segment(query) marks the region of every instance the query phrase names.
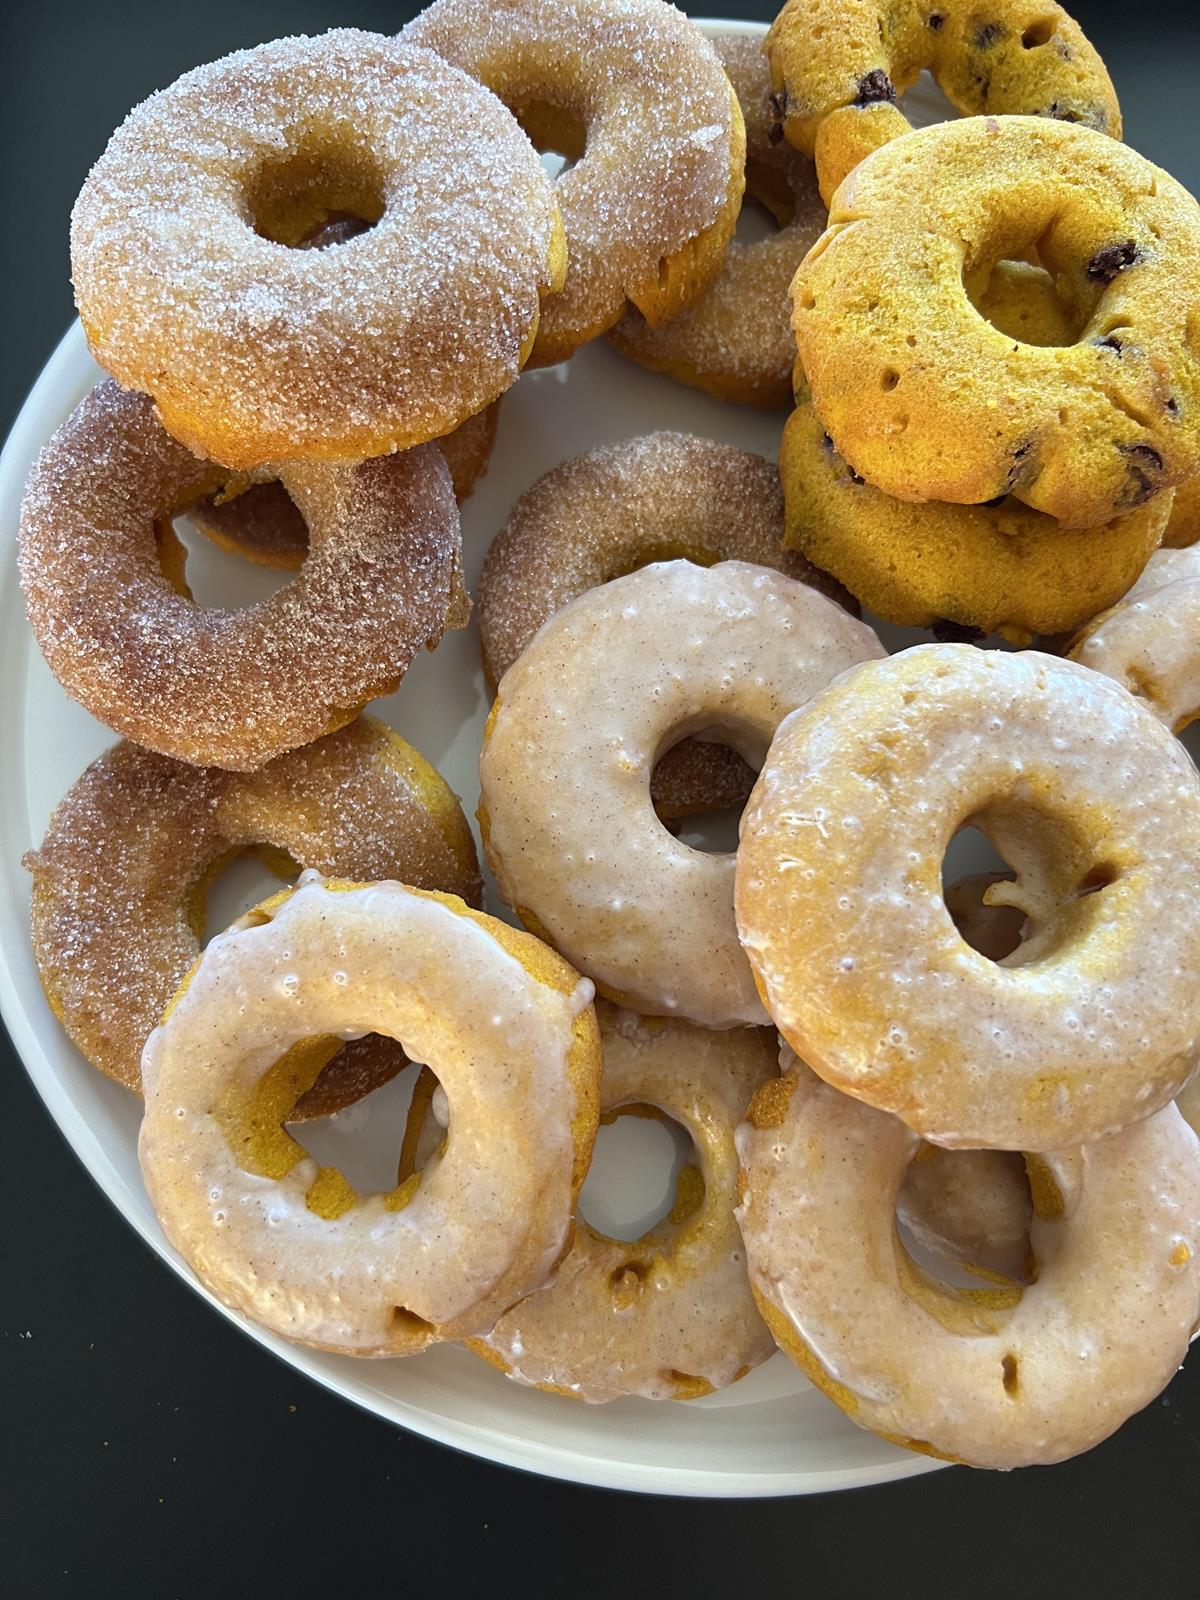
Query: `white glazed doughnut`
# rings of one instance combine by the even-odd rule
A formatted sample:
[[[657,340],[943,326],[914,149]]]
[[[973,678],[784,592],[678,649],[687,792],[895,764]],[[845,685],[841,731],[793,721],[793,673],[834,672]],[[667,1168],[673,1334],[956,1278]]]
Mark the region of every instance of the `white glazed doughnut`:
[[[466,907],[460,900],[389,883],[338,886],[306,872],[297,885],[213,940],[145,1047],[142,1070],[146,1109],[138,1146],[143,1178],[165,1234],[207,1287],[226,1304],[289,1339],[353,1355],[406,1355],[438,1339],[487,1332],[507,1305],[544,1283],[570,1243],[571,1215],[595,1134],[600,1061],[591,985],[535,940]],[[339,1171],[320,1167],[280,1126],[307,1083],[288,1070],[297,1043],[313,1035],[356,1037],[368,1031],[384,1032],[438,1072],[449,1103],[451,1132],[446,1153],[392,1192],[358,1196]]]

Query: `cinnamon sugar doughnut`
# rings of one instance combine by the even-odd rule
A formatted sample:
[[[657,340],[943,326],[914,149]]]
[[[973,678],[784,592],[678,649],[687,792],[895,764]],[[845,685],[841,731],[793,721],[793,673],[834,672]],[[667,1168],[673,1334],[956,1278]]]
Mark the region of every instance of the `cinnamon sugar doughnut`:
[[[778,116],[787,139],[809,155],[815,153],[826,197],[867,154],[910,128],[894,101],[928,69],[954,107],[963,114],[1026,114],[1081,124],[1119,139],[1123,128],[1115,90],[1102,60],[1072,16],[1050,0],[905,0],[788,0],[772,25],[766,44]]]
[[[1172,731],[1179,733],[1200,715],[1200,546],[1163,550],[1154,555],[1135,584],[1115,606],[1088,626],[1069,652],[1073,660],[1124,685]]]
[[[980,506],[930,500],[919,504],[890,497],[861,478],[838,453],[802,386],[781,440],[779,469],[786,503],[786,544],[838,579],[877,617],[896,624],[927,627],[942,621],[1001,635],[1016,645],[1028,645],[1036,634],[1066,634],[1125,594],[1161,541],[1171,513],[1173,490],[1097,528],[1069,529],[1007,494]]]
[[[443,894],[428,894],[396,883],[338,884],[306,872],[295,890],[266,903],[210,944],[147,1043],[143,1060],[146,1108],[138,1147],[144,1182],[165,1233],[206,1286],[226,1304],[287,1338],[352,1355],[406,1355],[440,1339],[485,1333],[507,1306],[544,1283],[571,1242],[571,1215],[595,1137],[600,1061],[590,985],[540,942]],[[320,1167],[282,1127],[312,1071],[296,1061],[296,1042],[317,1034],[353,1037],[374,1026],[436,1070],[449,1103],[451,1128],[447,1149],[404,1185],[382,1193],[358,1195],[338,1169]]]
[[[487,857],[504,900],[594,980],[601,993],[640,1012],[681,1016],[711,1028],[763,1022],[765,1015],[733,927],[733,856],[697,852],[668,833],[652,808],[649,784],[655,761],[681,734],[718,730],[749,763],[756,764],[782,718],[854,663],[884,654],[874,633],[815,590],[764,567],[729,561],[706,568],[680,560],[650,565],[575,598],[550,618],[504,676],[487,726],[481,758],[481,820]]]
[[[1200,287],[1200,206],[1175,180],[1121,143],[1089,129],[1039,117],[970,117],[907,134],[870,155],[838,190],[826,232],[805,258],[793,284],[794,329],[816,411],[843,458],[876,488],[897,498],[976,504],[1008,492],[1069,527],[1096,527],[1181,483],[1200,468],[1200,329],[1191,313]],[[971,294],[986,282],[997,260],[1021,258],[1032,246],[1050,273],[1079,333],[1066,347],[1039,348],[1010,339],[980,316]]]
[[[758,31],[721,35],[712,41],[737,95],[746,127],[746,193],[773,215],[779,231],[750,245],[731,239],[719,277],[695,305],[654,329],[636,309],[629,310],[608,336],[616,348],[645,367],[663,372],[725,400],[776,408],[790,397],[795,348],[790,323],[789,287],[797,266],[826,225],[826,209],[818,193],[813,163],[776,138],[770,103],[770,77]]]
[[[546,619],[578,595],[649,563],[682,557],[701,565],[735,559],[768,566],[828,592],[834,588],[801,557],[782,551],[783,503],[777,470],[762,458],[733,447],[678,433],[661,432],[595,450],[561,463],[526,490],[488,551],[479,587],[478,616],[486,680],[491,693]],[[651,778],[651,795],[659,815],[672,820],[705,810],[745,804],[755,773],[730,746],[687,738],[664,753]]]
[[[189,766],[122,741],[107,751],[85,771],[55,810],[41,847],[24,860],[33,877],[31,906],[34,952],[49,1004],[72,1040],[93,1065],[129,1089],[140,1093],[142,1045],[202,948],[207,885],[226,862],[248,849],[266,845],[269,862],[282,852],[288,863],[365,878],[396,878],[426,889],[444,889],[478,905],[482,890],[472,836],[456,799],[436,770],[394,731],[364,716],[324,739],[278,758],[251,776]],[[294,1109],[298,1118],[327,1115],[356,1100],[401,1069],[405,1058],[394,1041],[375,1035],[343,1045],[331,1038],[320,1044],[328,1064]]]
[[[737,1164],[732,1135],[756,1089],[776,1074],[777,1047],[774,1031],[754,1028],[712,1033],[680,1021],[645,1019],[602,1003],[597,1009],[603,1055],[601,1122],[615,1122],[622,1108],[651,1109],[677,1121],[694,1141],[696,1161],[682,1168],[671,1213],[635,1242],[609,1238],[578,1217],[574,1241],[552,1283],[506,1312],[488,1336],[470,1342],[470,1349],[517,1381],[595,1403],[637,1394],[649,1399],[690,1399],[727,1386],[774,1353],[775,1344],[753,1304],[735,1214]]]
[[[22,506],[19,557],[28,615],[44,657],[65,691],[106,724],[151,749],[191,762],[248,771],[349,721],[367,700],[394,690],[417,651],[463,623],[460,531],[448,470],[438,450],[428,446],[354,465],[289,463],[280,468],[282,483],[305,515],[311,536],[309,557],[293,581],[256,605],[235,612],[197,607],[183,583],[169,517],[216,487],[226,474],[195,457],[156,422],[151,401],[105,382],[85,398],[44,448],[31,473]]]
[[[783,1082],[759,1093],[736,1137],[742,1172],[741,1225],[754,1293],[780,1346],[853,1421],[911,1449],[982,1467],[1006,1468],[1065,1459],[1099,1443],[1164,1388],[1180,1364],[1200,1316],[1200,1142],[1173,1106],[1094,1143],[1046,1155],[1037,1162],[1030,1239],[1037,1276],[1026,1288],[956,1290],[919,1269],[895,1239],[895,1198],[919,1141],[900,1121],[837,1092],[793,1060]]]
[[[164,426],[194,452],[237,469],[300,459],[357,460],[439,438],[485,408],[515,380],[533,343],[542,291],[560,286],[565,268],[562,226],[551,185],[528,142],[494,96],[434,54],[377,35],[341,28],[317,38],[288,38],[238,52],[188,73],[132,111],[90,173],[72,213],[71,256],[77,303],[93,354],[123,385],[152,393]],[[371,226],[323,249],[295,249],[334,214]]]
[[[567,284],[545,301],[530,366],[553,365],[614,325],[630,302],[656,327],[699,299],[717,275],[736,224],[744,185],[745,137],[741,111],[712,45],[685,15],[662,0],[509,0],[499,7],[488,0],[434,0],[399,35],[403,41],[434,50],[487,85],[514,113],[539,148],[556,150],[574,163],[555,180],[567,241]]]
[[[186,508],[189,521],[216,545],[260,565],[298,571],[308,551],[308,533],[304,519],[278,480],[228,486]],[[449,468],[455,497],[460,506],[472,493],[487,469],[498,425],[500,401],[495,402],[479,415],[468,419],[452,433],[435,441]]]
[[[1040,1152],[1099,1137],[1157,1109],[1178,1092],[1200,1055],[1200,905],[1191,888],[1200,863],[1200,780],[1185,751],[1131,696],[1099,674],[1035,651],[1014,655],[951,644],[920,646],[852,669],[782,724],[743,817],[736,873],[737,927],[768,1011],[791,1046],[829,1083],[899,1117],[934,1143]],[[1014,883],[992,885],[988,899],[1021,907],[1034,927],[1013,961],[998,965],[971,948],[953,926],[941,892],[942,863],[950,838],[968,823],[986,833],[1016,874]]]

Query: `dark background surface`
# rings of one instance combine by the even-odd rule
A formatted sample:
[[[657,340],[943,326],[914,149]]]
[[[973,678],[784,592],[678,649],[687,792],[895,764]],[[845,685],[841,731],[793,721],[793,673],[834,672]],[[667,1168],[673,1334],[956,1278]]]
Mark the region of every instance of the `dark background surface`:
[[[1200,1355],[1162,1398],[1091,1455],[1066,1465],[1005,1476],[955,1469],[902,1484],[806,1500],[710,1503],[630,1497],[547,1482],[459,1456],[360,1413],[283,1366],[227,1325],[155,1259],[100,1196],[53,1126],[6,1041],[0,1038],[0,1206],[4,1241],[0,1283],[0,1596],[176,1599],[421,1590],[458,1593],[709,1595],[791,1589],[826,1596],[1177,1596],[1200,1595]],[[25,5],[3,22],[6,71],[0,109],[7,217],[4,255],[6,336],[0,379],[0,419],[6,427],[72,313],[67,256],[68,211],[87,169],[128,107],[194,64],[274,36],[347,24],[394,32],[414,9],[401,5],[212,0],[181,6],[159,4]],[[1073,9],[1106,59],[1121,95],[1128,141],[1200,191],[1200,145],[1196,138],[1200,16],[1192,0],[1078,0]],[[769,6],[726,0],[725,15],[760,16]]]

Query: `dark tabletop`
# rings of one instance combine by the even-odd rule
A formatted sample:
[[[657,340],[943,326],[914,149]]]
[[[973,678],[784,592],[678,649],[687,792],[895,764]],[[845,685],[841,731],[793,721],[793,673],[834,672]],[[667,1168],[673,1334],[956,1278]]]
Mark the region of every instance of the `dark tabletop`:
[[[1,1596],[237,1600],[239,1596],[422,1593],[705,1595],[774,1592],[903,1596],[1193,1596],[1200,1593],[1200,1358],[1114,1439],[1074,1463],[1007,1476],[954,1469],[906,1483],[806,1500],[712,1503],[631,1497],[548,1482],[456,1455],[361,1413],[280,1364],[216,1315],[147,1250],[93,1186],[43,1109],[6,1040],[0,1039],[0,1197],[4,1244],[0,1281]],[[87,169],[128,107],[193,65],[266,38],[348,24],[394,32],[412,7],[332,0],[213,0],[62,6],[26,1],[7,9],[0,115],[8,220],[5,256],[7,345],[0,375],[0,419],[7,424],[72,313],[66,246],[69,208]],[[1196,138],[1200,16],[1192,0],[1076,0],[1073,10],[1107,61],[1120,93],[1129,141],[1198,191],[1200,144]],[[760,7],[727,0],[726,15],[753,16]]]

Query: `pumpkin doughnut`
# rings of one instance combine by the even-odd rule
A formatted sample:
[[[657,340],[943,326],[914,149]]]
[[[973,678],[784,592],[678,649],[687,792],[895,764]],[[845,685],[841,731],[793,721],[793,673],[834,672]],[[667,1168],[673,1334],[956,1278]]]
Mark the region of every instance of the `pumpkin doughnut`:
[[[1177,182],[1122,144],[1086,128],[1029,117],[974,117],[914,132],[877,150],[855,169],[835,196],[828,229],[801,265],[793,285],[794,329],[816,411],[844,459],[876,488],[901,499],[979,503],[1009,492],[1069,527],[1096,527],[1193,475],[1200,464],[1200,321],[1193,312],[1200,287],[1200,207]],[[1038,348],[1011,340],[979,314],[971,295],[986,283],[997,260],[1021,258],[1034,244],[1080,334],[1068,347]]]
[[[1028,644],[1035,634],[1060,634],[1078,627],[1125,593],[1160,543],[1170,515],[1173,491],[1165,492],[1099,528],[1069,529],[1007,494],[984,506],[936,501],[919,503],[892,498],[860,478],[838,453],[809,399],[800,398],[783,431],[779,468],[786,506],[786,544],[841,581],[871,613],[891,623],[928,627],[942,621],[1001,635],[1017,645]]]
[[[266,859],[368,878],[398,878],[422,888],[447,890],[480,905],[482,890],[473,840],[457,800],[436,770],[397,734],[372,718],[363,717],[316,743],[282,756],[250,776],[189,766],[122,741],[87,768],[54,812],[41,847],[24,858],[33,878],[31,911],[34,951],[41,980],[54,1014],[89,1062],[127,1088],[140,1093],[142,1045],[200,952],[208,884],[227,861],[250,848],[266,846]],[[405,1059],[393,1040],[372,1036],[343,1045],[328,1039],[325,1070],[295,1107],[297,1117],[325,1115],[348,1104],[400,1071]]]
[[[1115,90],[1101,59],[1076,22],[1054,0],[990,0],[982,9],[976,0],[838,0],[832,7],[821,0],[788,0],[772,26],[766,41],[777,114],[787,139],[807,154],[816,154],[823,192],[827,197],[858,162],[883,143],[909,131],[909,123],[894,102],[927,69],[955,108],[964,114],[1026,114],[1080,124],[1119,139],[1123,128]]]
[[[552,615],[503,678],[486,730],[481,758],[481,822],[487,857],[505,902],[595,981],[602,995],[644,1013],[681,1016],[711,1028],[763,1023],[765,1014],[734,930],[732,904],[734,857],[696,851],[667,833],[651,805],[650,777],[659,755],[685,733],[718,732],[751,764],[756,766],[782,718],[854,663],[884,654],[876,635],[821,594],[768,568],[727,560],[707,569],[680,560],[653,564],[583,594]]]
[[[194,526],[219,547],[264,566],[293,570],[301,568],[308,550],[308,532],[303,517],[280,482],[276,480],[230,486],[187,507],[187,516]],[[496,401],[478,416],[467,419],[456,431],[436,441],[449,469],[456,500],[460,505],[470,496],[487,469],[496,434],[500,402]]]
[[[1187,480],[1177,488],[1168,525],[1163,537],[1163,546],[1170,548],[1186,548],[1200,540],[1200,474]]]
[[[268,901],[210,944],[147,1043],[142,1064],[146,1106],[138,1147],[144,1181],[164,1232],[209,1290],[227,1305],[279,1334],[316,1347],[362,1356],[411,1354],[437,1340],[487,1332],[505,1308],[544,1283],[570,1244],[571,1215],[595,1136],[600,1062],[591,986],[539,941],[465,906],[461,900],[392,883],[348,884],[305,873],[296,888]],[[373,1026],[437,1071],[449,1103],[452,1128],[445,1154],[389,1192],[358,1195],[338,1169],[321,1167],[281,1126],[313,1075],[296,1043],[314,1035],[352,1037]]]
[[[554,185],[567,237],[567,283],[544,303],[530,366],[553,365],[613,326],[631,301],[654,328],[698,300],[719,273],[736,223],[744,187],[745,131],[737,100],[712,45],[686,16],[662,0],[505,0],[435,0],[401,31],[402,41],[431,49],[488,86],[512,111],[538,147],[558,151],[573,164],[561,172]]]
[[[1046,1155],[1031,1165],[1035,1212],[1029,1233],[1037,1280],[1026,1286],[960,1291],[922,1272],[903,1249],[895,1234],[896,1195],[919,1142],[900,1121],[830,1089],[794,1059],[784,1080],[759,1092],[737,1134],[743,1197],[738,1211],[754,1294],[784,1352],[859,1425],[914,1450],[977,1466],[1004,1468],[1063,1460],[1099,1443],[1164,1388],[1181,1362],[1200,1316],[1200,1143],[1173,1106],[1091,1144]]]
[[[181,548],[169,530],[170,517],[218,486],[225,475],[171,438],[155,419],[151,401],[106,381],[85,398],[44,448],[30,475],[21,514],[19,560],[29,618],[43,654],[63,689],[100,720],[146,747],[198,764],[249,770],[352,719],[365,701],[394,690],[420,646],[437,644],[445,628],[463,625],[460,530],[448,471],[438,449],[426,447],[353,465],[291,463],[280,467],[281,481],[302,511],[311,533],[311,553],[297,577],[263,602],[235,612],[195,606],[182,579]]]
[[[495,97],[437,56],[377,35],[341,28],[317,38],[282,38],[191,71],[132,111],[87,178],[71,219],[72,270],[80,316],[95,358],[125,386],[152,393],[164,427],[196,453],[239,470],[293,459],[355,461],[441,437],[488,405],[515,381],[534,339],[542,292],[562,284],[566,253],[553,189],[528,142]],[[298,250],[333,214],[371,225],[324,248]]]
[[[1129,592],[1110,610],[1090,624],[1070,651],[1072,659],[1121,683],[1176,734],[1200,717],[1200,546],[1158,551]]]
[[[603,1053],[601,1122],[615,1122],[622,1108],[651,1109],[677,1121],[694,1140],[698,1161],[682,1168],[672,1212],[637,1241],[608,1238],[579,1217],[574,1240],[552,1283],[506,1312],[488,1336],[470,1342],[470,1349],[517,1381],[595,1403],[637,1394],[649,1399],[690,1399],[727,1386],[772,1355],[776,1346],[752,1302],[735,1215],[737,1165],[733,1134],[758,1086],[776,1076],[777,1048],[773,1030],[748,1028],[714,1033],[680,1021],[642,1018],[602,1003],[596,1007]]]
[[[734,559],[771,567],[829,592],[832,587],[802,557],[782,551],[783,505],[777,469],[759,456],[725,445],[678,433],[660,432],[577,456],[545,474],[519,499],[488,553],[479,586],[478,615],[485,675],[491,693],[543,623],[577,595],[652,562],[685,557],[699,565]],[[651,794],[659,816],[671,819],[744,803],[754,783],[754,770],[728,745],[687,738],[667,751],[652,774]]]
[[[743,819],[735,873],[737,926],[767,1009],[787,1041],[828,1083],[881,1108],[940,1145],[1042,1151],[1096,1138],[1157,1110],[1185,1083],[1200,1053],[1200,999],[1191,976],[1200,964],[1200,909],[1191,887],[1200,863],[1200,780],[1185,751],[1132,697],[1097,673],[1039,653],[1010,654],[949,644],[921,646],[854,668],[780,726]],[[1015,872],[1015,883],[992,885],[987,898],[1022,908],[1033,927],[1012,962],[999,965],[970,948],[953,925],[941,892],[942,861],[951,837],[965,824],[984,831]]]
[[[790,396],[795,347],[791,330],[788,289],[800,261],[826,225],[826,209],[818,194],[813,163],[776,139],[769,103],[770,80],[758,32],[721,35],[712,42],[736,92],[746,125],[746,193],[773,215],[780,231],[749,245],[732,238],[719,276],[701,300],[669,321],[652,329],[638,310],[630,309],[608,336],[617,349],[644,366],[711,393],[719,399],[773,408],[784,405]]]

